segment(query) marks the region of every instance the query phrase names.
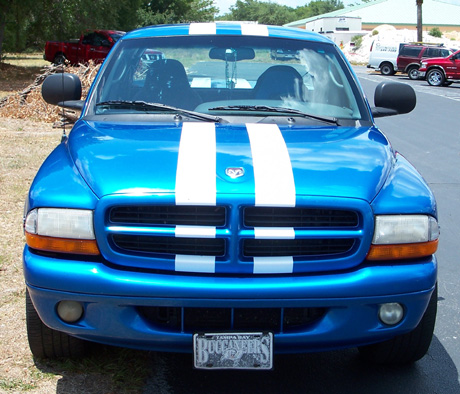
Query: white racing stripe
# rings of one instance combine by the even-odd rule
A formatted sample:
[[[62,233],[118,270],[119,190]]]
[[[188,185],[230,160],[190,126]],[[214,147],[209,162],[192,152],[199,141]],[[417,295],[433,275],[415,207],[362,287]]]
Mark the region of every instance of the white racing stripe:
[[[243,35],[262,36],[268,36],[268,30],[267,26],[255,24],[242,23],[241,26],[242,33]]]
[[[280,130],[276,124],[246,124],[249,136],[253,160],[255,183],[255,202],[256,206],[295,206],[296,200],[296,193],[292,166],[286,144]]]
[[[215,35],[216,33],[216,23],[191,23],[189,27],[189,34],[192,35],[196,35],[211,34]]]
[[[183,124],[179,150],[176,178],[175,197],[176,205],[216,205],[216,144],[215,127],[214,123],[189,122]]]
[[[254,266],[253,270],[254,274],[262,274],[285,273],[293,273],[293,259],[290,255],[285,257],[254,257]]]
[[[175,236],[182,238],[216,238],[216,228],[212,226],[190,226],[178,225],[175,229]]]
[[[268,227],[254,227],[255,239],[295,239],[295,233],[294,228],[288,228]]]
[[[200,256],[180,255],[176,255],[175,260],[175,271],[188,272],[215,273],[215,256]]]

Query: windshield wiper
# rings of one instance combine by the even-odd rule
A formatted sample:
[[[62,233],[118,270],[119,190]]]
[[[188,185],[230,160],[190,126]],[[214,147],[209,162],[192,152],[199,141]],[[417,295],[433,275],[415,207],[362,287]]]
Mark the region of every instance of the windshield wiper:
[[[209,111],[247,111],[270,112],[290,114],[293,114],[325,122],[334,124],[339,125],[338,119],[334,117],[319,116],[307,113],[300,110],[289,108],[279,107],[275,107],[263,105],[232,105],[228,106],[221,106],[217,107],[209,108]]]
[[[110,100],[97,103],[96,104],[97,107],[104,106],[118,106],[132,108],[136,108],[142,110],[156,109],[163,111],[172,111],[201,120],[207,121],[220,122],[222,121],[222,118],[215,116],[201,113],[180,108],[159,103],[152,103],[144,101],[115,100]]]

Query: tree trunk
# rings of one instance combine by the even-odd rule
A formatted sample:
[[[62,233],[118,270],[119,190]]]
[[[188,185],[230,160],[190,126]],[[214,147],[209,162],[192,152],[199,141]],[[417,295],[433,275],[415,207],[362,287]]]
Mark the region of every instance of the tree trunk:
[[[417,0],[417,40],[418,42],[422,42],[423,40],[423,33],[422,14],[422,8],[423,0]]]
[[[5,13],[1,12],[0,13],[0,63],[2,60],[2,48],[3,44],[4,34],[6,23],[6,17]]]

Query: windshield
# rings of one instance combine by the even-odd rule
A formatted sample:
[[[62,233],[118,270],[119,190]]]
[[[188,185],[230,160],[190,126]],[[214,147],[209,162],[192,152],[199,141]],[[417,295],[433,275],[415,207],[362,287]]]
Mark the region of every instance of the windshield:
[[[160,110],[154,106],[138,105],[120,105],[120,102],[131,102],[157,103],[177,108],[218,116],[230,117],[251,108],[247,115],[256,116],[255,105],[264,113],[275,107],[278,114],[281,107],[312,115],[341,119],[368,119],[368,113],[360,92],[341,56],[334,45],[325,43],[265,37],[208,35],[210,36],[189,36],[142,38],[121,41],[114,50],[97,80],[91,95],[86,115],[98,114],[147,112],[154,113]]]
[[[114,33],[111,33],[110,36],[113,40],[115,42],[117,42],[120,38],[124,36],[126,34],[123,32],[118,32]]]

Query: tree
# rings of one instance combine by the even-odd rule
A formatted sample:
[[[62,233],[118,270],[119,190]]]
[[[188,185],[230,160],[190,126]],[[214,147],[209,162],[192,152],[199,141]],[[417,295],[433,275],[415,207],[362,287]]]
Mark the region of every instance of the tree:
[[[214,20],[218,10],[213,4],[214,4],[213,0],[165,0],[149,1],[144,0],[144,5],[138,12],[141,26],[156,24],[187,22],[205,22]]]
[[[266,2],[262,2],[255,0],[237,0],[234,6],[230,6],[230,14],[225,15],[225,19],[228,19],[238,21],[256,21],[262,24],[275,25],[282,25],[296,19],[296,15],[293,9],[287,6],[276,4],[278,3]]]
[[[339,9],[343,9],[344,5],[342,1],[336,0],[314,0],[304,6],[298,7],[296,9],[296,13],[299,18],[307,18],[331,12]]]

